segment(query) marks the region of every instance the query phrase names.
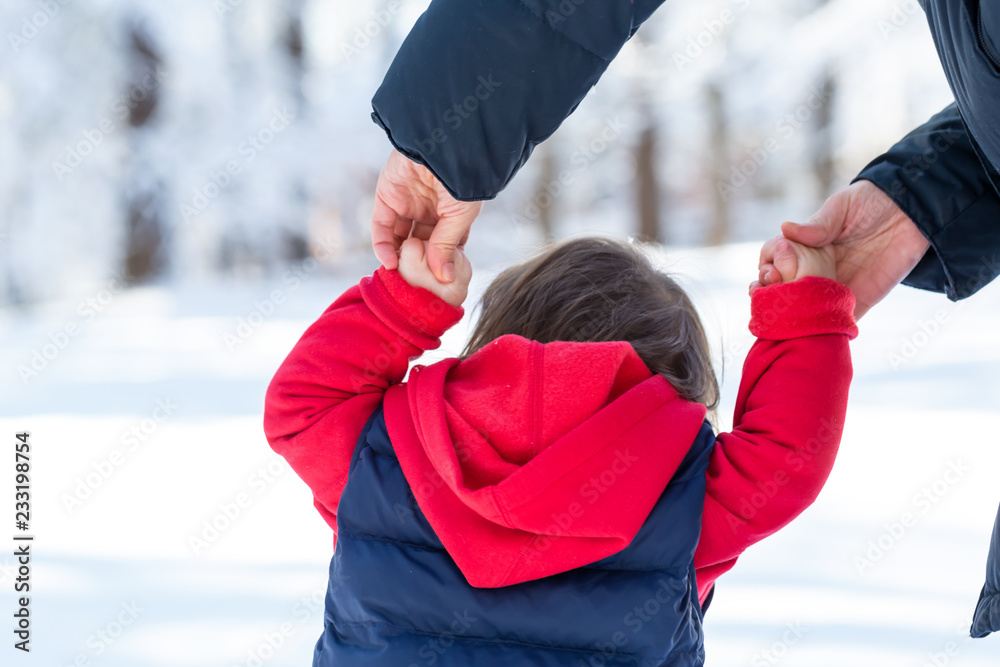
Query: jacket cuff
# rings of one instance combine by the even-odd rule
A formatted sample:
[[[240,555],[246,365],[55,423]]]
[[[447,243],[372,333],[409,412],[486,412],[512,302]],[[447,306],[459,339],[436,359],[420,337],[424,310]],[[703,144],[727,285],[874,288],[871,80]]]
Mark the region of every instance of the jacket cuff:
[[[903,280],[903,284],[921,289],[943,292],[954,302],[973,294],[1000,274],[1000,227],[992,223],[1000,213],[1000,175],[994,170],[973,140],[954,102],[895,144],[889,151],[873,160],[851,181],[867,180],[879,187],[910,219],[929,241],[930,248],[919,263]]]
[[[555,2],[432,0],[400,47],[372,101],[372,119],[383,128],[396,150],[428,168],[457,201],[491,200],[503,190],[528,159],[535,146],[549,137],[592,89],[635,28],[640,13],[631,2],[564,2],[559,9]],[[606,128],[605,142],[623,132],[617,119]]]
[[[950,301],[957,301],[970,297],[1000,274],[1000,227],[983,225],[997,214],[998,198],[988,191],[944,224],[936,224],[928,220],[928,213],[911,198],[903,196],[894,185],[898,184],[875,167],[864,170],[855,180],[869,180],[893,200],[928,240],[930,247],[918,263],[901,282],[910,287],[945,294]],[[969,238],[976,238],[976,243],[970,243]]]
[[[859,333],[854,317],[855,297],[847,286],[829,278],[810,276],[792,282],[757,288],[751,295],[751,320],[749,326],[751,333],[758,338],[772,340],[785,340],[799,337],[826,334],[844,334],[853,340]]]
[[[412,286],[403,279],[396,270],[388,270],[380,266],[372,276],[362,279],[360,286],[362,297],[375,316],[397,334],[423,350],[436,349],[440,344],[440,336],[462,318],[465,309],[447,303],[426,289]]]

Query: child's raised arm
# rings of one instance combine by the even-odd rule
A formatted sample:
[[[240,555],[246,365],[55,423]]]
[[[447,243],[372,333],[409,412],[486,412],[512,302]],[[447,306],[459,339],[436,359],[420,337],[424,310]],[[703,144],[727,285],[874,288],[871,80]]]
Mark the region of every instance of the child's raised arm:
[[[428,290],[408,284],[397,270],[380,269],[338,298],[302,336],[270,382],[265,398],[264,431],[273,450],[282,455],[313,492],[314,504],[329,525],[335,529],[337,506],[346,481],[350,460],[364,425],[380,404],[387,387],[404,379],[410,360],[440,345],[440,335],[462,318],[461,298],[457,304],[446,302]],[[400,269],[418,275],[427,258],[414,255],[403,252]],[[464,280],[462,299],[472,271],[457,277],[455,283]]]
[[[709,466],[702,533],[695,557],[700,595],[703,602],[716,578],[730,569],[745,549],[785,526],[813,502],[830,474],[841,438],[852,371],[848,341],[858,335],[853,316],[854,298],[848,287],[823,276],[832,274],[832,256],[798,255],[790,253],[777,268],[788,282],[752,289],[750,331],[758,338],[746,358],[735,410],[733,432],[719,434]]]

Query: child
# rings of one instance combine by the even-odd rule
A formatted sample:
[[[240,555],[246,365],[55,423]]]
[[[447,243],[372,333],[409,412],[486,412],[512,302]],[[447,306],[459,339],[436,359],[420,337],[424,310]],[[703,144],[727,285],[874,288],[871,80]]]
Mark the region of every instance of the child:
[[[813,502],[830,473],[840,440],[851,373],[848,340],[856,335],[852,292],[835,280],[830,252],[781,243],[772,267],[784,282],[751,290],[751,330],[758,338],[746,359],[731,433],[715,434],[705,416],[719,398],[702,323],[684,292],[631,246],[605,239],[573,239],[500,274],[485,292],[480,319],[463,356],[413,368],[403,384],[409,362],[440,343],[439,337],[460,319],[472,268],[460,252],[454,282],[440,285],[427,267],[424,242],[412,237],[402,244],[398,270],[379,269],[340,297],[302,336],[268,388],[264,426],[269,442],[313,490],[316,507],[335,533],[323,634],[316,645],[313,666],[524,666],[703,665],[702,620],[718,579],[747,547],[780,529]]]

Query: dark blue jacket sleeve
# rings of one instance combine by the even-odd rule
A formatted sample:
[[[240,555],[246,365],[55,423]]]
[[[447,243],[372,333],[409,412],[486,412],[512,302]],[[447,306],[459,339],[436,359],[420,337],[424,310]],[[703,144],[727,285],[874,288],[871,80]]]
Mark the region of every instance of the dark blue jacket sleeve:
[[[623,45],[663,0],[433,0],[406,38],[373,99],[373,119],[382,126],[396,149],[429,168],[455,198],[468,201],[491,199],[503,189],[528,158],[534,147],[551,135],[594,86]]]
[[[987,565],[986,583],[981,593],[975,613],[971,630],[971,636],[977,638],[984,637],[992,632],[1000,632],[1000,511],[997,518],[994,528]]]
[[[934,116],[864,168],[856,178],[870,180],[892,198],[930,241],[930,250],[903,282],[913,287],[946,293],[950,300],[963,299],[973,294],[1000,274],[1000,175],[980,154],[956,106],[952,104]]]
[[[993,0],[921,0],[941,64],[967,128],[981,155],[988,157],[994,168],[1000,169],[1000,135],[997,131],[997,110],[1000,106],[1000,23],[1000,4]]]

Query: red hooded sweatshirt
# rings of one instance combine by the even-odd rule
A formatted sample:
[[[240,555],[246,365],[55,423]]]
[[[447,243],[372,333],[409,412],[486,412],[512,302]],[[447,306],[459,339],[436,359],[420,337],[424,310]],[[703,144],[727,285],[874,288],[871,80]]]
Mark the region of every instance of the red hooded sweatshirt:
[[[498,587],[549,576],[591,563],[624,549],[635,536],[693,442],[705,416],[705,407],[679,397],[664,377],[652,374],[627,342],[540,344],[517,336],[502,336],[465,360],[447,359],[427,367],[415,365],[407,383],[401,383],[411,360],[440,344],[439,336],[462,317],[463,311],[404,281],[397,272],[381,268],[337,300],[304,334],[271,381],[266,398],[264,428],[270,444],[311,488],[317,509],[336,532],[336,510],[357,440],[371,414],[382,403],[391,442],[421,510],[471,586]],[[731,568],[744,549],[783,527],[813,502],[830,474],[840,440],[852,370],[848,340],[856,336],[853,294],[843,285],[822,277],[757,289],[752,296],[751,331],[758,337],[745,362],[731,433],[719,433],[709,465],[701,536],[695,556],[700,599],[703,603],[719,575]]]

